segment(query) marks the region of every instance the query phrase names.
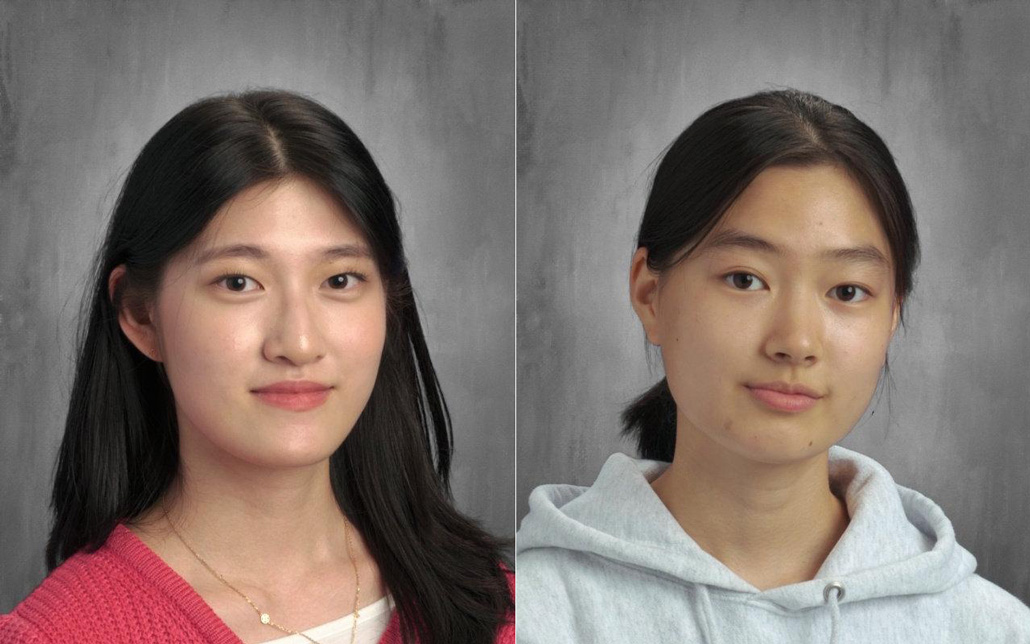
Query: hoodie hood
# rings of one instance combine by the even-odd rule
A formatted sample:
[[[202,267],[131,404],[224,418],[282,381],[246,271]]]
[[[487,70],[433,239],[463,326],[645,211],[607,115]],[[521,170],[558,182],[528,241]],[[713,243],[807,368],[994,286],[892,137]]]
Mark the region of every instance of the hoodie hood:
[[[896,485],[889,473],[872,459],[836,445],[829,451],[829,471],[833,492],[845,500],[851,521],[813,580],[760,591],[702,549],[685,533],[649,485],[668,465],[615,454],[608,459],[593,486],[549,485],[535,489],[529,499],[530,510],[518,531],[516,547],[519,556],[546,548],[587,554],[673,580],[699,586],[706,614],[711,610],[711,593],[736,595],[736,601],[760,605],[779,612],[794,612],[817,608],[831,613],[832,641],[837,641],[842,606],[878,599],[941,593],[971,577],[977,564],[973,556],[956,542],[952,524],[937,505],[918,492]]]

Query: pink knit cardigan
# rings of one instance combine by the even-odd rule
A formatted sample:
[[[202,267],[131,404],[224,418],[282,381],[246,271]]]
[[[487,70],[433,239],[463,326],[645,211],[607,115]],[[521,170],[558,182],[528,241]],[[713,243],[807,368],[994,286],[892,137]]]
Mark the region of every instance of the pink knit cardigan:
[[[59,566],[9,615],[0,615],[0,644],[64,643],[91,644],[205,642],[212,644],[242,644],[239,639],[187,583],[123,525],[118,525],[100,549],[91,554],[78,553]],[[401,644],[399,617],[395,612],[379,644]],[[510,620],[497,635],[496,644],[515,644],[514,624]]]

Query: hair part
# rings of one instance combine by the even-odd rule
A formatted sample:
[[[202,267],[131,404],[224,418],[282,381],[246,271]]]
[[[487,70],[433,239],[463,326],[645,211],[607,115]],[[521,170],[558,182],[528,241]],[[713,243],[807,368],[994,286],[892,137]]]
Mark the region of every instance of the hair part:
[[[845,108],[810,93],[789,89],[760,93],[724,102],[701,114],[667,149],[655,172],[637,238],[637,248],[647,248],[647,268],[662,274],[690,255],[717,226],[733,203],[762,171],[775,166],[802,167],[829,165],[843,169],[864,191],[887,238],[894,275],[893,292],[903,324],[903,303],[912,289],[914,272],[919,260],[919,245],[912,204],[906,187],[888,147],[874,131]],[[622,414],[623,434],[634,438],[642,458],[673,461],[676,433],[676,405],[665,378],[628,405]]]
[[[45,553],[50,570],[77,552],[97,550],[119,522],[130,522],[155,505],[179,477],[179,438],[172,391],[160,365],[144,356],[122,333],[117,319],[121,306],[141,315],[156,295],[168,260],[198,237],[226,202],[251,185],[301,176],[314,182],[342,204],[369,245],[387,289],[387,333],[380,368],[369,400],[348,437],[330,458],[330,481],[339,506],[363,536],[396,603],[406,642],[489,642],[513,609],[506,573],[501,566],[503,544],[456,511],[451,503],[449,477],[453,444],[450,415],[428,351],[409,278],[393,196],[365,146],[340,118],[310,98],[287,92],[266,90],[206,98],[181,110],[149,140],[133,164],[117,201],[83,306],[76,371],[52,492],[53,524]],[[109,298],[108,280],[113,269],[123,264],[127,271]]]

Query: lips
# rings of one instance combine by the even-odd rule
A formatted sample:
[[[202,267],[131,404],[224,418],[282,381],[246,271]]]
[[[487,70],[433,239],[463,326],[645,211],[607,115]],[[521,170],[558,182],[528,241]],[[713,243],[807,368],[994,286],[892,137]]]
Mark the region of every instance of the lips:
[[[282,381],[252,390],[259,400],[272,406],[292,411],[307,411],[321,406],[328,397],[332,390],[332,386],[310,381]]]
[[[260,388],[254,389],[254,393],[277,393],[286,394],[307,393],[326,390],[332,388],[330,386],[315,382],[309,381],[282,381]]]
[[[812,408],[823,395],[799,383],[769,382],[767,383],[754,383],[746,385],[752,396],[765,406],[779,412],[801,412]]]

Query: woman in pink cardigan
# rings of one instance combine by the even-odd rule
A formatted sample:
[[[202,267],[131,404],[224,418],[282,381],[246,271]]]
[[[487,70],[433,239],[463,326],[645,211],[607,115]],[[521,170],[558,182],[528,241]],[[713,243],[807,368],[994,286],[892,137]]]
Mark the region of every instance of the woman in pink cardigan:
[[[513,642],[511,583],[497,542],[456,511],[449,502],[450,422],[416,311],[391,192],[364,146],[344,122],[315,101],[287,92],[262,91],[205,99],[176,114],[144,147],[125,182],[97,263],[53,493],[54,523],[47,547],[48,578],[10,614],[0,617],[0,642],[324,642]]]

